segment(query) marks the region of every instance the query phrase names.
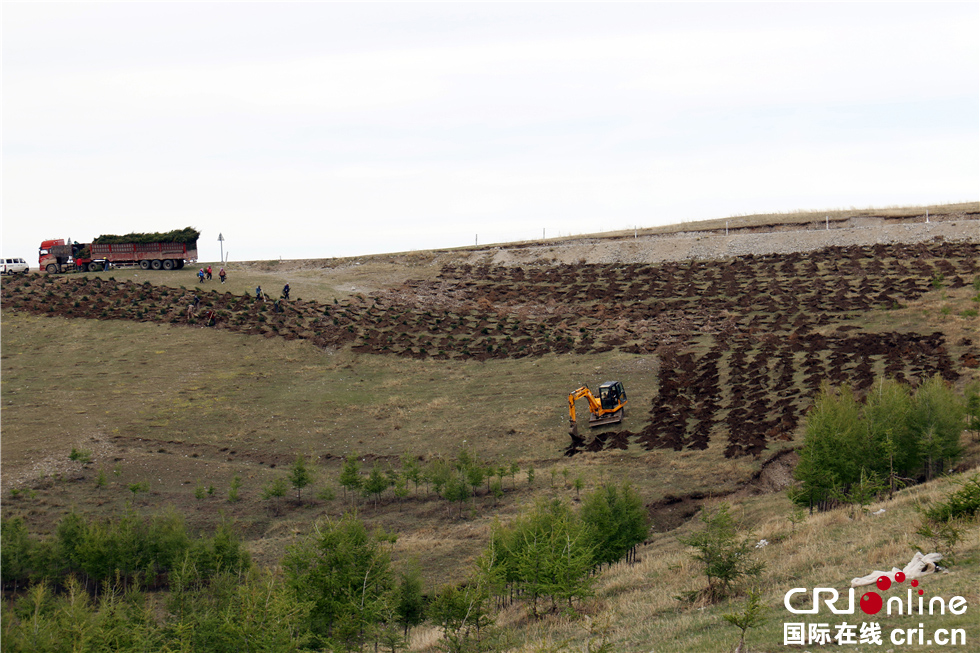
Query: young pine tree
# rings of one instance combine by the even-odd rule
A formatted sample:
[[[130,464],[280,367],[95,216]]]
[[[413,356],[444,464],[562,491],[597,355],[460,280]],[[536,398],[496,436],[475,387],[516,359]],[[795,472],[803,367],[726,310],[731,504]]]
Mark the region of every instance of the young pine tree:
[[[344,489],[345,498],[349,491],[353,497],[362,486],[363,480],[360,474],[360,462],[355,453],[346,457],[342,467],[339,479],[339,483]]]
[[[306,466],[306,462],[304,457],[300,454],[296,459],[290,470],[289,480],[293,487],[297,492],[297,503],[302,504],[301,494],[303,489],[312,483],[312,475]]]

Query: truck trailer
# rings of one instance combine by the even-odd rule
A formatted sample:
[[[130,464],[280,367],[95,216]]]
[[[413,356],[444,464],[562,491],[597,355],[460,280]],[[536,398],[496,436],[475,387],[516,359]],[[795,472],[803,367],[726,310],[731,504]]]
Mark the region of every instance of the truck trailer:
[[[101,236],[92,243],[84,244],[59,239],[42,241],[39,250],[39,269],[51,274],[72,271],[101,271],[109,268],[138,267],[147,270],[175,270],[197,261],[197,235],[193,235],[193,240],[188,240],[187,230],[167,234],[129,234],[134,242],[118,242],[128,237]],[[174,233],[182,234],[183,241],[172,240]]]

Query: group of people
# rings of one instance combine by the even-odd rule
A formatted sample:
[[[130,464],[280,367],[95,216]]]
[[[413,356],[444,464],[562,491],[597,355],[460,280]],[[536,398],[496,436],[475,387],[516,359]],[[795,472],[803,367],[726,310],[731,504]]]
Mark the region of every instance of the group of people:
[[[212,279],[212,266],[204,268],[200,268],[197,275],[200,284]],[[283,287],[280,298],[282,300],[290,300],[290,286],[287,282]],[[255,300],[269,299],[264,294],[260,286],[255,287]],[[224,284],[227,278],[227,273],[223,267],[219,269],[218,274],[221,283]],[[278,300],[275,302],[278,304]]]
[[[290,287],[287,282],[283,287],[280,299],[288,300],[290,292]],[[265,296],[261,288],[261,286],[257,286],[255,290],[255,296],[256,300],[261,300],[265,298]]]
[[[201,268],[197,274],[200,283],[203,283],[207,280],[212,280],[212,267],[208,266],[207,268]],[[222,284],[225,283],[227,275],[225,270],[222,266],[218,273],[219,278]]]
[[[284,311],[280,302],[286,300],[290,300],[290,287],[287,282],[283,287],[280,298],[275,300],[273,310],[280,313]],[[196,294],[191,301],[187,308],[187,317],[189,320],[197,314],[200,303],[200,299]],[[212,269],[209,265],[208,267],[199,269],[197,275],[200,283],[202,283],[212,278]],[[212,311],[208,311],[205,315],[206,319],[205,326],[213,326],[216,320],[216,314]],[[269,299],[263,292],[260,285],[255,287],[255,297],[256,301],[260,301]],[[222,284],[226,279],[226,271],[222,267],[218,273]]]

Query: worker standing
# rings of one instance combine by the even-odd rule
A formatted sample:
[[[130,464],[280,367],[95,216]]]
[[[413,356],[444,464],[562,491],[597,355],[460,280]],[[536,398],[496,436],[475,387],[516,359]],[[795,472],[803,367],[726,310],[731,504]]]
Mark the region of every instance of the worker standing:
[[[282,298],[286,299],[287,300],[289,299],[290,287],[288,283],[286,283],[282,291]]]
[[[257,286],[255,290],[256,296],[256,300],[258,300],[262,299],[262,293],[261,286]]]
[[[219,278],[221,283],[224,284],[226,279],[226,272],[224,268],[222,267],[219,271]]]

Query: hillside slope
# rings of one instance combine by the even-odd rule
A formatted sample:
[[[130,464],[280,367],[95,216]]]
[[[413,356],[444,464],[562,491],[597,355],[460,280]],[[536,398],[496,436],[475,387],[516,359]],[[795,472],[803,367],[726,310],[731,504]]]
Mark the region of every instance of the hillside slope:
[[[397,472],[405,459],[450,459],[465,451],[498,469],[516,467],[519,473],[501,476],[503,497],[480,486],[463,512],[425,486],[400,497],[387,490],[377,501],[357,500],[361,517],[400,535],[393,552],[399,561],[418,558],[429,587],[463,579],[498,516],[505,521],[542,496],[576,497],[606,481],[629,480],[639,489],[659,531],[673,530],[713,498],[784,488],[806,410],[824,380],[866,388],[877,373],[914,382],[937,373],[961,386],[977,376],[979,354],[974,281],[980,273],[980,223],[966,214],[932,216],[928,222],[795,230],[753,224],[740,233],[629,234],[471,249],[381,255],[340,260],[231,263],[229,284],[197,285],[191,273],[126,271],[2,280],[3,513],[22,516],[37,530],[48,530],[67,510],[116,515],[129,503],[146,513],[178,505],[192,526],[206,530],[221,515],[237,519],[258,562],[272,565],[315,518],[338,515],[356,503],[338,484],[341,460],[357,453],[364,474],[374,465]],[[569,448],[566,396],[575,386],[622,379],[631,399],[624,425],[600,430],[581,447]],[[614,597],[647,591],[670,571],[659,567],[641,583],[634,568],[606,578],[596,611],[624,621],[615,639],[649,648],[678,632],[646,622],[642,635],[631,629],[638,616]],[[290,503],[281,514],[260,495],[299,454],[315,462],[316,481],[302,504]],[[662,534],[642,554],[650,565],[662,545],[689,576],[673,534]],[[290,302],[254,301],[254,287],[276,289],[288,281],[294,290]],[[243,480],[240,501],[227,501],[227,489],[236,476]],[[68,460],[72,447],[90,453],[91,464]],[[779,494],[763,507],[745,509],[786,511]],[[652,611],[661,618],[672,610],[659,603]],[[776,473],[758,478],[768,460]],[[961,466],[976,465],[974,447]],[[565,635],[575,628],[549,622]],[[872,555],[861,566],[885,562]],[[147,493],[129,489],[145,481]],[[777,537],[786,529],[766,525]]]

